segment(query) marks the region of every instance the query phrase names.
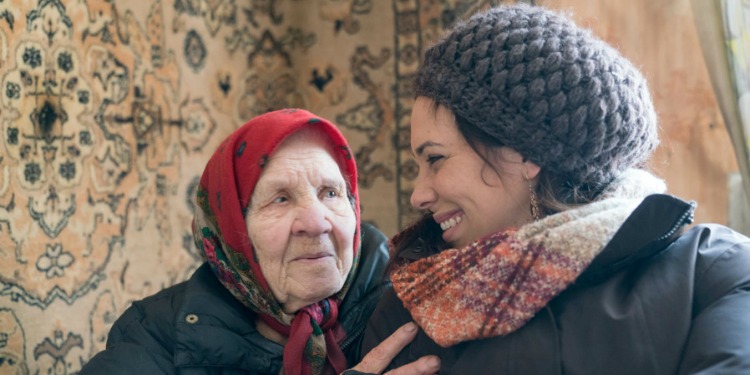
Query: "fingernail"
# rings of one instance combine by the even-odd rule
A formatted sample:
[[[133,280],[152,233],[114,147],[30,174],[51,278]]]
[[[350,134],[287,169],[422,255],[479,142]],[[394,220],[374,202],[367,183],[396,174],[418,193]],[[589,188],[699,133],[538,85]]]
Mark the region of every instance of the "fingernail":
[[[416,330],[416,324],[412,322],[406,324],[405,329],[408,332],[412,332]]]
[[[432,357],[427,360],[428,365],[429,365],[433,367],[439,367],[440,363],[440,359],[437,357]]]

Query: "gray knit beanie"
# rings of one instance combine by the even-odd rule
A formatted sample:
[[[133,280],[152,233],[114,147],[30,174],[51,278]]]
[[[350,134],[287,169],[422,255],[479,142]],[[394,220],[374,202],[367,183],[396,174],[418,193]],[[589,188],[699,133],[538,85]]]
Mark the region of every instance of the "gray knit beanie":
[[[519,4],[497,7],[475,15],[467,21],[456,26],[436,44],[428,49],[415,81],[415,95],[427,97],[449,108],[458,117],[474,125],[501,144],[511,148],[555,176],[558,189],[573,191],[590,191],[593,196],[625,169],[644,163],[658,144],[657,119],[645,79],[637,69],[614,49],[562,15],[543,8]]]

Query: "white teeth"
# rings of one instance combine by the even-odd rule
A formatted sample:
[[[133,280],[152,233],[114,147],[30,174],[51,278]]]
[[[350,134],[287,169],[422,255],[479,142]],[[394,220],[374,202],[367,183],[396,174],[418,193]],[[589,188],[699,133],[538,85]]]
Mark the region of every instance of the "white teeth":
[[[440,224],[441,229],[444,231],[454,226],[460,222],[461,222],[463,216],[457,216],[445,221],[441,223]]]

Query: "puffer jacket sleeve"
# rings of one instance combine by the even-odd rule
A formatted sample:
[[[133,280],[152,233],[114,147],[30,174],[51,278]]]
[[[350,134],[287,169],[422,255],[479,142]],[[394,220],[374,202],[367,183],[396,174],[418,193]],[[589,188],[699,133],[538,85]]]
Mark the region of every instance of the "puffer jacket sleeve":
[[[692,229],[697,248],[693,310],[693,324],[683,354],[679,374],[750,374],[750,239],[725,227],[716,225],[704,225]]]
[[[183,285],[179,285],[157,294],[142,301],[136,302],[121,315],[111,329],[108,337],[106,349],[98,353],[84,366],[79,375],[172,374],[176,373],[173,358],[173,349],[174,337],[173,322],[175,299],[174,291]]]

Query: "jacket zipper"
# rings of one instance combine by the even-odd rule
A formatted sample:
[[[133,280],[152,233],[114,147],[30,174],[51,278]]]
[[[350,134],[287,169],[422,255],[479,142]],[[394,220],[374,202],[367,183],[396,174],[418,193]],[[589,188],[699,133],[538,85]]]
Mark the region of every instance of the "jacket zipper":
[[[672,235],[684,225],[692,223],[694,219],[694,212],[696,205],[695,201],[690,201],[689,206],[686,210],[678,219],[669,231],[657,239],[657,241],[661,241],[671,237]]]
[[[343,351],[345,351],[347,347],[351,345],[358,338],[362,335],[366,327],[366,324],[364,324],[356,331],[344,341],[341,345],[342,352]]]

